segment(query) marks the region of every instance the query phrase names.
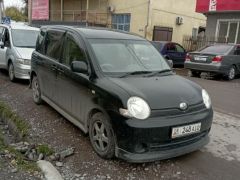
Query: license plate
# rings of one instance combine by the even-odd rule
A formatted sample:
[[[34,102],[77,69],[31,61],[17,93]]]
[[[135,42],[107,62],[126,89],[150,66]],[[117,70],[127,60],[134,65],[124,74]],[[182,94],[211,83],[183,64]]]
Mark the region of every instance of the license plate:
[[[194,60],[199,61],[205,61],[203,62],[207,61],[207,57],[197,56],[194,58]]]
[[[194,124],[183,126],[172,128],[172,138],[175,138],[184,136],[200,132],[201,128],[201,123],[198,123]]]

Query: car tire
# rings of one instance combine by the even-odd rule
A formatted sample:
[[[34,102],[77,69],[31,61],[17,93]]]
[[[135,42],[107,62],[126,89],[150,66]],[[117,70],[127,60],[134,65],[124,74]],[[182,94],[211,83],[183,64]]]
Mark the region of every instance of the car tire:
[[[230,81],[231,80],[235,79],[236,73],[236,68],[233,64],[233,66],[231,66],[227,73],[226,78],[226,79]]]
[[[34,76],[32,80],[32,86],[33,94],[33,98],[34,102],[38,105],[42,104],[42,100],[43,101],[41,97],[41,91],[39,83],[37,76]]]
[[[202,72],[190,70],[189,69],[188,74],[190,77],[200,77],[201,73]]]
[[[109,118],[108,118],[102,113],[97,113],[93,115],[90,120],[89,133],[90,140],[93,148],[96,153],[101,157],[105,159],[110,159],[114,157],[115,151],[115,145],[114,134]]]
[[[15,75],[14,66],[12,62],[10,62],[8,66],[8,72],[10,81],[14,82],[16,80]]]

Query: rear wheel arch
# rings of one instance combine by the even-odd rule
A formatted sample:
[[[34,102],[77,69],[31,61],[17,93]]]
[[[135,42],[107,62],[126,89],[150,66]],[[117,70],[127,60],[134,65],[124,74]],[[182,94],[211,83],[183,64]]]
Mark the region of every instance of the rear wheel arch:
[[[234,66],[236,71],[239,73],[240,73],[240,70],[236,64],[233,64],[233,66]]]

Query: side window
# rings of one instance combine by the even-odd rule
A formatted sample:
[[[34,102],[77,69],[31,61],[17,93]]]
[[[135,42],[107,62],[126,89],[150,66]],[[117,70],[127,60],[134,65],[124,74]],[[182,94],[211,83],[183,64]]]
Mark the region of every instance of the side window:
[[[46,29],[41,29],[40,33],[39,33],[36,45],[36,51],[42,54],[45,54],[44,49],[45,49],[44,46],[44,38],[46,34]]]
[[[234,52],[234,55],[240,55],[240,46],[237,46]]]
[[[184,53],[185,51],[180,45],[176,44],[175,44],[177,52]]]
[[[167,51],[169,51],[173,52],[174,51],[175,53],[176,49],[176,46],[173,44],[171,43],[167,45]]]
[[[61,49],[64,37],[65,32],[59,31],[51,30],[47,32],[45,40],[45,46],[44,44],[45,50],[46,51],[44,51],[46,55],[54,59],[59,60],[61,56]]]
[[[64,47],[64,51],[62,59],[62,63],[68,66],[70,66],[73,61],[86,61],[86,57],[83,48],[82,50],[76,42],[73,36],[69,34],[68,33],[65,39]]]
[[[4,44],[6,47],[10,47],[10,38],[9,31],[6,27],[5,29],[3,37],[3,40]]]

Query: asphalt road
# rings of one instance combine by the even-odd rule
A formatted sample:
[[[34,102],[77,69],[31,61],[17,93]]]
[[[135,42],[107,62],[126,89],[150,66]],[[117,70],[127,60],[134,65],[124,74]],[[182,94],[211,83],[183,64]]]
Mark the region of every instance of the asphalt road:
[[[89,142],[89,138],[82,134],[81,131],[71,124],[54,110],[46,104],[38,106],[33,103],[30,90],[26,81],[19,81],[16,83],[10,83],[5,73],[0,72],[0,100],[5,102],[31,125],[30,134],[30,140],[40,143],[48,144],[56,151],[62,150],[68,147],[75,147],[75,154],[64,161],[64,166],[58,169],[66,179],[76,179],[77,176],[80,179],[172,179],[203,180],[207,179],[214,180],[238,180],[240,176],[240,143],[239,139],[240,135],[240,79],[229,82],[216,79],[210,80],[195,78],[189,78],[204,87],[209,93],[212,98],[214,109],[214,119],[210,136],[211,140],[209,144],[200,150],[177,158],[153,163],[137,164],[130,164],[117,159],[108,161],[101,159],[93,152]],[[184,71],[180,70],[178,73],[184,75]]]
[[[231,81],[227,81],[220,78],[219,77],[215,78],[197,78],[187,77],[187,71],[184,69],[176,69],[176,73],[181,75],[195,82],[200,85],[207,90],[211,97],[214,109],[217,111],[233,115],[239,115],[240,117],[240,77],[237,77],[235,80]]]

